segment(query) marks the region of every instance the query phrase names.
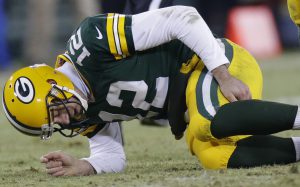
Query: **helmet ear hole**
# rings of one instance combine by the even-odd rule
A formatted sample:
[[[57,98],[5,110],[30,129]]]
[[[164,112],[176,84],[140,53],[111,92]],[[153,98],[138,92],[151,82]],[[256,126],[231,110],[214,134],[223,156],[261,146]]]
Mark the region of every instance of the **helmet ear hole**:
[[[57,82],[55,80],[51,79],[47,79],[47,81],[49,84],[53,84],[57,85]]]

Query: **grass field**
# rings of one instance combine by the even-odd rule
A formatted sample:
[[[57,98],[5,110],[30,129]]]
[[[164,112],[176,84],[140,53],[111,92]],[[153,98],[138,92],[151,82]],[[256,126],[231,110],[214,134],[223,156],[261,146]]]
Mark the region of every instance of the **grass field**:
[[[216,171],[204,170],[198,163],[197,159],[189,154],[184,140],[177,141],[173,139],[169,128],[159,127],[147,127],[139,125],[137,121],[124,123],[125,143],[125,147],[128,161],[127,168],[123,173],[117,174],[105,174],[96,176],[80,177],[71,177],[57,178],[46,175],[43,167],[39,162],[39,157],[48,151],[59,150],[63,150],[79,158],[89,156],[89,151],[87,141],[84,137],[78,137],[71,139],[67,139],[62,137],[58,134],[48,141],[40,141],[39,138],[28,137],[21,134],[12,128],[8,123],[3,115],[2,107],[1,106],[0,123],[0,186],[37,186],[41,187],[46,186],[72,187],[77,186],[150,186],[170,186],[174,187],[189,186],[278,186],[300,186],[300,164],[297,163],[284,166],[276,166],[260,167],[248,169],[232,169]],[[288,52],[278,58],[260,62],[264,75],[264,98],[268,100],[284,101],[284,102],[300,104],[300,54],[298,50],[297,52]],[[290,131],[279,134],[283,136],[300,136],[300,131]],[[10,71],[0,73],[1,88]]]

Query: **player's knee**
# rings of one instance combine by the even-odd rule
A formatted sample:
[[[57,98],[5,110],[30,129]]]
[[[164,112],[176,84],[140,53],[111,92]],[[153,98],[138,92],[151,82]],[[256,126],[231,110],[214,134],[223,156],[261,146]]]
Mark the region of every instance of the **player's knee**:
[[[202,167],[206,169],[222,169],[227,167],[227,155],[229,155],[227,150],[221,147],[220,146],[220,142],[218,141],[199,141],[199,138],[196,138],[192,133],[189,128],[186,134],[186,140],[190,150],[192,154],[196,156],[198,159]]]
[[[218,160],[218,157],[214,157],[210,151],[204,151],[198,156],[199,162],[200,160],[201,166],[205,169],[213,169],[215,170],[220,169],[224,169],[227,167],[224,165],[220,164],[220,160]]]
[[[211,149],[211,142],[206,142],[200,141],[197,139],[196,139],[194,135],[192,135],[190,131],[187,131],[186,138],[187,136],[186,140],[189,147],[191,153],[196,156],[201,166],[205,169],[221,169],[220,167],[216,166],[217,162],[218,164],[219,162],[215,156],[214,151],[215,150]]]

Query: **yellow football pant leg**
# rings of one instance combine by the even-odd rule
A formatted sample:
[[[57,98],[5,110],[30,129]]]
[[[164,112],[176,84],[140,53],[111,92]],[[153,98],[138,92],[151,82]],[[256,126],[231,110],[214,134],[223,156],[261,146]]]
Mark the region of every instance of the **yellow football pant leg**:
[[[217,169],[226,168],[230,157],[235,149],[237,141],[248,136],[234,136],[221,139],[217,139],[212,136],[210,129],[211,119],[203,114],[204,109],[199,104],[199,100],[203,99],[208,94],[212,94],[208,91],[202,90],[203,97],[199,97],[199,91],[197,98],[196,90],[199,89],[199,82],[201,79],[201,74],[209,73],[204,68],[203,63],[200,63],[192,74],[189,80],[186,92],[186,96],[190,122],[187,129],[186,138],[191,153],[197,156],[203,167],[211,169]],[[244,82],[250,89],[253,99],[261,99],[262,89],[262,75],[259,67],[256,61],[246,50],[235,44],[229,41],[227,42],[232,46],[233,52],[231,63],[228,69],[231,75]],[[222,94],[218,86],[216,91],[217,98],[216,99],[219,106],[209,105],[205,104],[205,109],[210,112],[212,108],[217,108],[229,102]],[[217,103],[212,101],[208,103]],[[213,100],[213,96],[209,99]],[[203,103],[207,103],[205,100]]]

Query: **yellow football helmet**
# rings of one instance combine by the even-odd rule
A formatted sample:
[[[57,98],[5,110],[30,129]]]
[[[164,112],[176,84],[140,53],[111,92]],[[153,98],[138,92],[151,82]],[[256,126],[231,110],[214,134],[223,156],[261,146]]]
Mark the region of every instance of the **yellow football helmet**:
[[[81,105],[84,113],[87,109],[87,102],[79,94],[74,91],[74,86],[68,77],[67,77],[62,73],[45,64],[37,64],[32,66],[26,67],[19,70],[12,74],[4,86],[2,101],[4,110],[7,118],[12,125],[19,131],[28,135],[36,136],[40,135],[42,139],[46,139],[50,138],[53,132],[58,131],[62,134],[69,137],[74,136],[73,131],[84,126],[83,122],[78,123],[72,122],[74,125],[69,124],[67,125],[62,125],[58,124],[59,128],[55,127],[53,121],[50,110],[52,106],[62,105],[65,107],[71,97],[75,96],[79,101],[75,103]],[[65,129],[71,130],[71,134],[67,135],[62,131]],[[85,127],[81,130],[76,132],[80,132],[84,131]]]

